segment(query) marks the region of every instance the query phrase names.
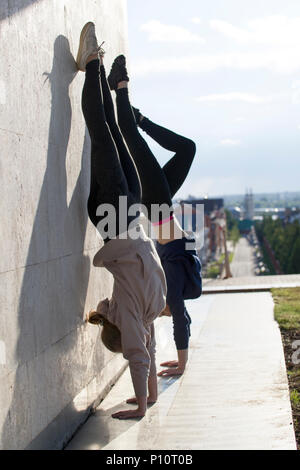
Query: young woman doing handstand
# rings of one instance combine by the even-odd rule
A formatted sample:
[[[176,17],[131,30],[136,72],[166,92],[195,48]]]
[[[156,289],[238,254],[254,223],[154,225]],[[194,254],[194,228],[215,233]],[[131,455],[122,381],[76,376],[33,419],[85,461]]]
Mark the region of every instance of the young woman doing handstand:
[[[127,197],[128,205],[139,204],[141,200],[140,182],[135,165],[124,142],[115,119],[112,99],[106,79],[103,63],[103,49],[98,47],[94,23],[87,23],[81,33],[77,62],[79,70],[85,71],[85,80],[82,95],[82,109],[91,140],[91,171],[90,194],[88,200],[88,210],[89,218],[99,231],[104,240],[104,245],[94,257],[93,265],[107,268],[114,276],[113,296],[98,303],[97,309],[88,315],[88,319],[91,323],[102,324],[102,340],[107,348],[114,352],[122,352],[124,357],[128,359],[135,395],[136,409],[120,411],[111,415],[115,418],[125,419],[144,416],[148,403],[157,400],[157,382],[155,362],[155,339],[153,321],[165,307],[166,282],[161,263],[151,239],[147,237],[142,227],[135,219],[137,215],[120,214],[119,197]],[[100,206],[104,204],[110,204],[114,209],[117,217],[114,237],[108,238],[104,225],[104,216]],[[126,217],[126,233],[119,233],[119,219]]]

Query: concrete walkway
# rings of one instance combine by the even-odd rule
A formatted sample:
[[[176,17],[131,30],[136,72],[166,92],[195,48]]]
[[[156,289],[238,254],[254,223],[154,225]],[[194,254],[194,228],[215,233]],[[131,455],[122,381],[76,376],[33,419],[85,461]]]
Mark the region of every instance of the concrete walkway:
[[[226,279],[209,279],[207,278],[203,279],[203,293],[205,294],[235,292],[256,291],[269,290],[272,288],[277,288],[300,287],[300,274],[292,274],[290,275],[278,275],[256,276],[234,277]]]
[[[230,268],[233,278],[248,276],[254,276],[255,274],[254,250],[252,245],[251,245],[246,237],[241,237],[238,242],[234,250],[234,254],[232,262],[230,265]]]
[[[110,418],[113,411],[131,407],[123,402],[132,395],[132,387],[128,369],[99,407],[68,445],[67,449],[129,450],[158,449],[187,450],[196,449],[296,449],[285,366],[280,334],[277,324],[273,319],[273,302],[270,292],[208,295],[187,303],[193,320],[190,359],[186,373],[180,378],[159,378],[159,398],[157,403],[148,409],[146,417],[139,421],[121,421]],[[170,318],[157,319],[158,361],[175,358]]]

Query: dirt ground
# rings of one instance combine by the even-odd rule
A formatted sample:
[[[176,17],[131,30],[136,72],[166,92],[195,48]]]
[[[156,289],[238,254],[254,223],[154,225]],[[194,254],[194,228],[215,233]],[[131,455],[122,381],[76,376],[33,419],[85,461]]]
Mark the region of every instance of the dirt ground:
[[[290,330],[281,330],[281,334],[284,348],[285,358],[288,376],[291,399],[291,403],[292,407],[294,425],[298,450],[300,450],[300,364],[295,364],[295,358],[293,362],[292,357],[296,350],[292,348],[292,344],[296,341],[299,341],[300,346],[300,331]],[[298,361],[300,358],[300,354],[298,354]],[[298,350],[300,347],[298,345]]]

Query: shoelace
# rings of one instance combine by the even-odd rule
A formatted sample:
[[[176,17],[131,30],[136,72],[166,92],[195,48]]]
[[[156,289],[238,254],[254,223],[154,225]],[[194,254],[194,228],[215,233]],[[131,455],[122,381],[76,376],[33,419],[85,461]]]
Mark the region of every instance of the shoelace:
[[[103,57],[105,53],[105,51],[102,47],[105,42],[104,40],[97,49],[97,52],[99,56]]]

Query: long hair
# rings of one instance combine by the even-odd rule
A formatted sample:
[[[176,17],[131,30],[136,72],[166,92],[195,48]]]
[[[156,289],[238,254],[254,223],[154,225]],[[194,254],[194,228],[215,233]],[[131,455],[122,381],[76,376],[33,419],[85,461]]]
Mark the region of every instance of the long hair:
[[[101,337],[102,341],[106,348],[110,350],[111,352],[118,353],[122,352],[121,334],[119,329],[115,325],[110,322],[101,314],[97,311],[93,311],[89,313],[88,322],[97,325],[101,325],[102,327]]]

